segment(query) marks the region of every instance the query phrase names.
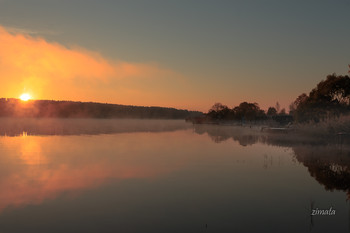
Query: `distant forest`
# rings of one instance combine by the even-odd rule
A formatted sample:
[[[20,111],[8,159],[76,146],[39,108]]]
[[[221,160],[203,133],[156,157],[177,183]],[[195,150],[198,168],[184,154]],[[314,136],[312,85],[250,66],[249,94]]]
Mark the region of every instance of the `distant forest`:
[[[173,108],[157,107],[130,106],[126,105],[109,104],[88,102],[59,101],[47,100],[36,100],[22,101],[18,99],[10,98],[11,99],[0,98],[0,117],[34,117],[57,118],[124,118],[159,119],[182,119],[199,116],[204,113],[196,111],[181,110]]]
[[[273,120],[281,124],[285,124],[293,122],[300,123],[316,123],[327,120],[333,120],[338,118],[342,115],[346,115],[350,114],[350,78],[347,74],[345,76],[333,74],[327,76],[326,80],[322,80],[315,88],[311,90],[309,94],[304,93],[298,96],[295,101],[290,104],[288,114],[285,109],[280,109],[278,102],[277,102],[275,107],[269,107],[267,111],[262,110],[257,103],[252,103],[244,102],[235,107],[231,108],[220,103],[215,103],[204,116],[193,119],[195,123],[215,122],[238,121],[243,123],[247,121],[252,122],[271,120]]]

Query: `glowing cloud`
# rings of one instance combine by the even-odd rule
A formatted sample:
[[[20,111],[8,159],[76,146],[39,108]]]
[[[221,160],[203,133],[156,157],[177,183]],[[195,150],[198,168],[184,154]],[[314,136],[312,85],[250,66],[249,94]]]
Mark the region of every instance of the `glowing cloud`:
[[[184,90],[187,86],[180,75],[170,70],[161,68],[156,64],[142,64],[111,60],[103,58],[100,54],[77,47],[66,47],[57,43],[49,42],[41,38],[32,36],[16,31],[7,30],[0,26],[0,80],[2,84],[0,87],[1,97],[18,97],[22,92],[30,93],[33,99],[48,99],[90,101],[108,102],[125,104],[146,105],[181,106],[180,101],[188,99],[185,95],[179,96],[176,90]]]

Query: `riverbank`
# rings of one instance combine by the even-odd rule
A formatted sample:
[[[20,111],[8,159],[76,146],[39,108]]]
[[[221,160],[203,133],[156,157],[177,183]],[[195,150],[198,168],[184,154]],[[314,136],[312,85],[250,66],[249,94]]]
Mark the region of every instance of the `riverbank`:
[[[239,141],[245,141],[244,144],[249,144],[249,141],[266,140],[275,141],[279,141],[287,144],[291,142],[303,144],[305,143],[309,144],[328,144],[339,143],[343,144],[345,143],[350,144],[350,116],[343,116],[335,120],[330,120],[317,123],[299,124],[291,124],[283,126],[274,124],[268,124],[268,122],[260,122],[241,124],[234,122],[220,122],[210,123],[194,124],[194,128],[199,132],[206,132],[212,136],[213,140],[218,141],[226,140],[228,138],[232,138]],[[220,135],[220,137],[216,137],[216,135]]]

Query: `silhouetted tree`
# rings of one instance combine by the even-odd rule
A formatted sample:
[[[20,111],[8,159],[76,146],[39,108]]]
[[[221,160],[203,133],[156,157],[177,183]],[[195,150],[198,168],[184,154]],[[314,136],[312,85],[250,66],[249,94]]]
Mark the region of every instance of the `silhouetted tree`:
[[[307,95],[305,93],[301,95],[295,100],[294,104],[296,108],[294,112],[295,117],[297,121],[301,122],[308,121],[313,121],[317,122],[323,119],[333,117],[338,117],[340,114],[349,112],[350,108],[350,77],[346,75],[347,76],[338,76],[335,74],[327,75],[327,79],[322,81]]]
[[[263,110],[262,111],[257,103],[253,103],[243,102],[241,104],[233,109],[235,113],[235,117],[236,119],[253,120],[261,120],[265,118],[265,114]]]
[[[258,104],[256,103],[251,103],[243,102],[239,106],[232,108],[234,109],[229,109],[227,106],[220,103],[215,103],[208,112],[207,115],[211,120],[236,120],[240,121],[245,120],[251,121],[256,120],[262,120],[266,118],[266,115],[264,111],[260,109]]]
[[[0,117],[48,117],[71,118],[150,118],[183,119],[202,115],[202,113],[193,111],[183,110],[172,108],[154,107],[129,106],[123,105],[79,102],[65,101],[34,100],[32,100],[25,103],[17,99],[0,99]]]
[[[272,107],[269,107],[267,113],[268,116],[272,116],[277,115],[277,111],[276,108]]]
[[[229,120],[233,119],[234,115],[234,112],[225,105],[224,105],[220,103],[215,103],[208,112],[208,116],[213,119],[224,120]]]
[[[280,106],[279,102],[276,102],[275,108],[277,111],[278,114],[280,110]]]
[[[296,108],[296,106],[294,102],[292,102],[289,106],[289,115],[293,116],[295,112]]]
[[[209,111],[209,112],[213,111],[215,112],[219,112],[223,110],[228,108],[227,106],[220,103],[215,103],[211,108]]]
[[[281,108],[281,112],[280,110],[279,115],[286,115],[286,111],[284,107],[282,110]]]

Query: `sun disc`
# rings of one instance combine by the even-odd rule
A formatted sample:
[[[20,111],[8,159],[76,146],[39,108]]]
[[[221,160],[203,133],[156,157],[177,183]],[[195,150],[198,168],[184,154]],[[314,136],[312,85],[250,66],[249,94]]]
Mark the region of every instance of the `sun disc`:
[[[31,97],[29,94],[25,93],[23,93],[20,97],[21,100],[23,101],[27,101],[32,98]]]

